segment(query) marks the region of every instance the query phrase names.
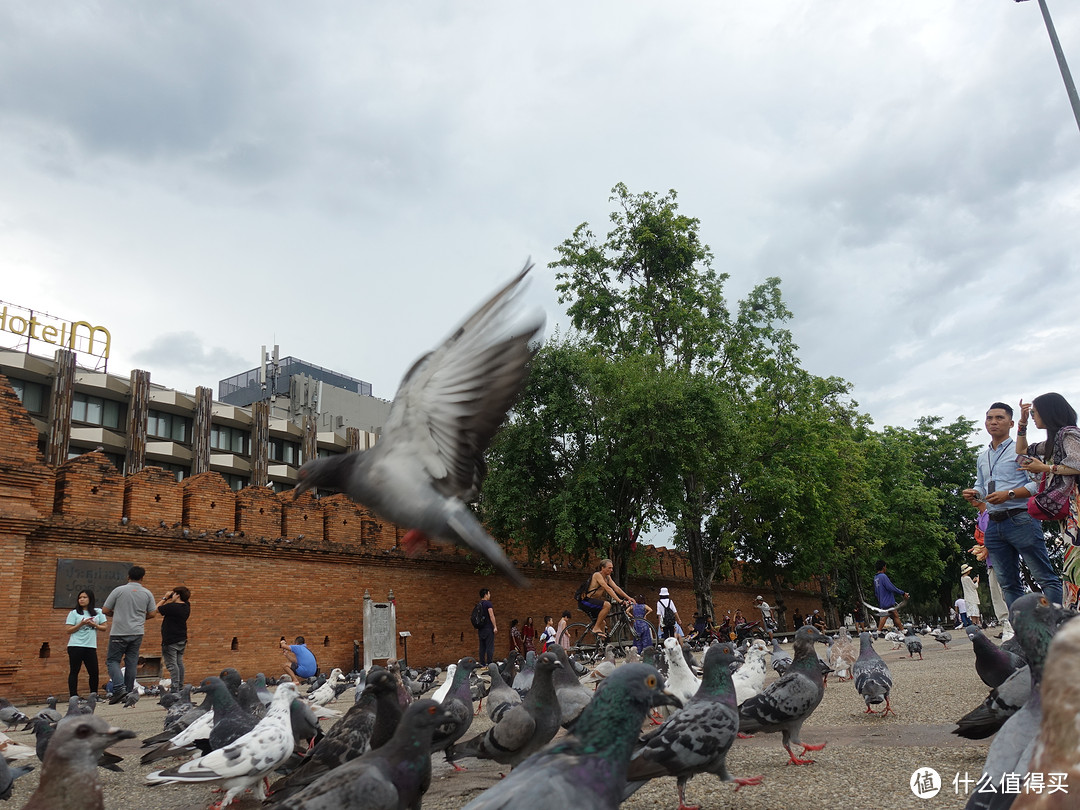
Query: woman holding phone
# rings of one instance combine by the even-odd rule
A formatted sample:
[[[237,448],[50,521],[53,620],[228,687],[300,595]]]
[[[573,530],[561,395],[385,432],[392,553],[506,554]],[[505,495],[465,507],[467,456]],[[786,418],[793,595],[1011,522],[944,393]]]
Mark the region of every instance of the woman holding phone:
[[[1064,591],[1063,604],[1074,609],[1080,600],[1080,525],[1078,521],[1077,482],[1080,477],[1080,430],[1077,426],[1077,412],[1061,394],[1051,392],[1036,397],[1029,403],[1020,402],[1021,415],[1018,423],[1016,440],[1017,466],[1029,473],[1044,476],[1045,488],[1068,486],[1068,514],[1063,520],[1063,537],[1067,541],[1062,576]],[[1046,431],[1046,440],[1028,445],[1026,433],[1029,417],[1034,420],[1036,427]]]
[[[103,612],[96,607],[94,591],[85,588],[77,594],[76,607],[70,611],[66,619],[68,638],[69,674],[68,678],[69,696],[78,696],[78,678],[82,665],[86,667],[89,680],[89,689],[91,693],[97,693],[99,685],[99,668],[97,656],[97,634],[106,628],[107,618]]]

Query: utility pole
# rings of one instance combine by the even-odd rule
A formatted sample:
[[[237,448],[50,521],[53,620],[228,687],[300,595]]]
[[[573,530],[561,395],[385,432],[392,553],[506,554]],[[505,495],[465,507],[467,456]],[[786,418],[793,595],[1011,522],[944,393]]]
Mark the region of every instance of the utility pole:
[[[1052,45],[1067,92],[1077,125],[1080,130],[1080,100],[1055,28],[1045,0],[1037,0],[1052,44]],[[1016,0],[1017,3],[1025,0]]]

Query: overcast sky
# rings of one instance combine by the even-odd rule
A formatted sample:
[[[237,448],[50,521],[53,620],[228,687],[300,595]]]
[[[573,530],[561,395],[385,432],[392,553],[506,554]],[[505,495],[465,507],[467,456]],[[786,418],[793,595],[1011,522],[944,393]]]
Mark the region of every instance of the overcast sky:
[[[681,211],[698,218],[733,303],[767,276],[780,276],[804,366],[816,374],[845,377],[876,425],[910,425],[923,414],[980,419],[988,403],[1057,390],[1079,406],[1077,287],[1080,258],[1080,137],[1037,4],[997,0],[703,2],[543,4],[462,1],[439,3],[31,2],[0,4],[0,300],[108,326],[113,338],[110,372],[148,369],[154,382],[188,391],[255,366],[261,344],[374,383],[375,395],[391,399],[403,370],[531,255],[538,265],[529,296],[548,313],[549,329],[566,321],[554,292],[553,250],[581,221],[606,234],[610,187],[624,181],[632,192],[677,190]],[[1066,53],[1080,76],[1080,3],[1048,0]]]

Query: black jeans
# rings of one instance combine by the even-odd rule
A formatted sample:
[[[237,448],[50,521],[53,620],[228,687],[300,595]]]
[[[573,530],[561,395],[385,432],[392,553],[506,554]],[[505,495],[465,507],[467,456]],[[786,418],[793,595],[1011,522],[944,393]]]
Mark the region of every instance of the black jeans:
[[[490,626],[478,631],[479,645],[478,662],[481,666],[485,666],[493,661],[494,655],[494,630]]]
[[[96,648],[75,646],[67,646],[69,661],[69,674],[68,678],[69,696],[78,695],[78,678],[81,667],[85,665],[89,680],[89,692],[97,692],[99,685],[99,667]]]

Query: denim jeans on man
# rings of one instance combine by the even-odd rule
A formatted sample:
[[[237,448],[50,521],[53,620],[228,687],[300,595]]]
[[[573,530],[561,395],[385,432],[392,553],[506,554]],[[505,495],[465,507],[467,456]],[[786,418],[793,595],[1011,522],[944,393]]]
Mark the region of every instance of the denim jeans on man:
[[[184,671],[183,655],[187,642],[186,640],[162,645],[163,665],[169,673],[172,681],[172,691],[179,691],[184,683]]]
[[[129,693],[134,687],[136,678],[139,653],[143,637],[142,635],[129,635],[119,636],[115,635],[110,637],[106,659],[107,668],[114,692],[119,688]],[[122,674],[120,660],[124,661],[125,670]]]
[[[1063,596],[1063,586],[1050,561],[1041,523],[1035,520],[1026,512],[1017,511],[1002,521],[989,520],[985,532],[984,542],[1000,584],[1006,604],[1010,607],[1015,600],[1024,594],[1025,590],[1020,578],[1018,557],[1022,557],[1033,577],[1039,584],[1047,599],[1055,603],[1061,603]]]

